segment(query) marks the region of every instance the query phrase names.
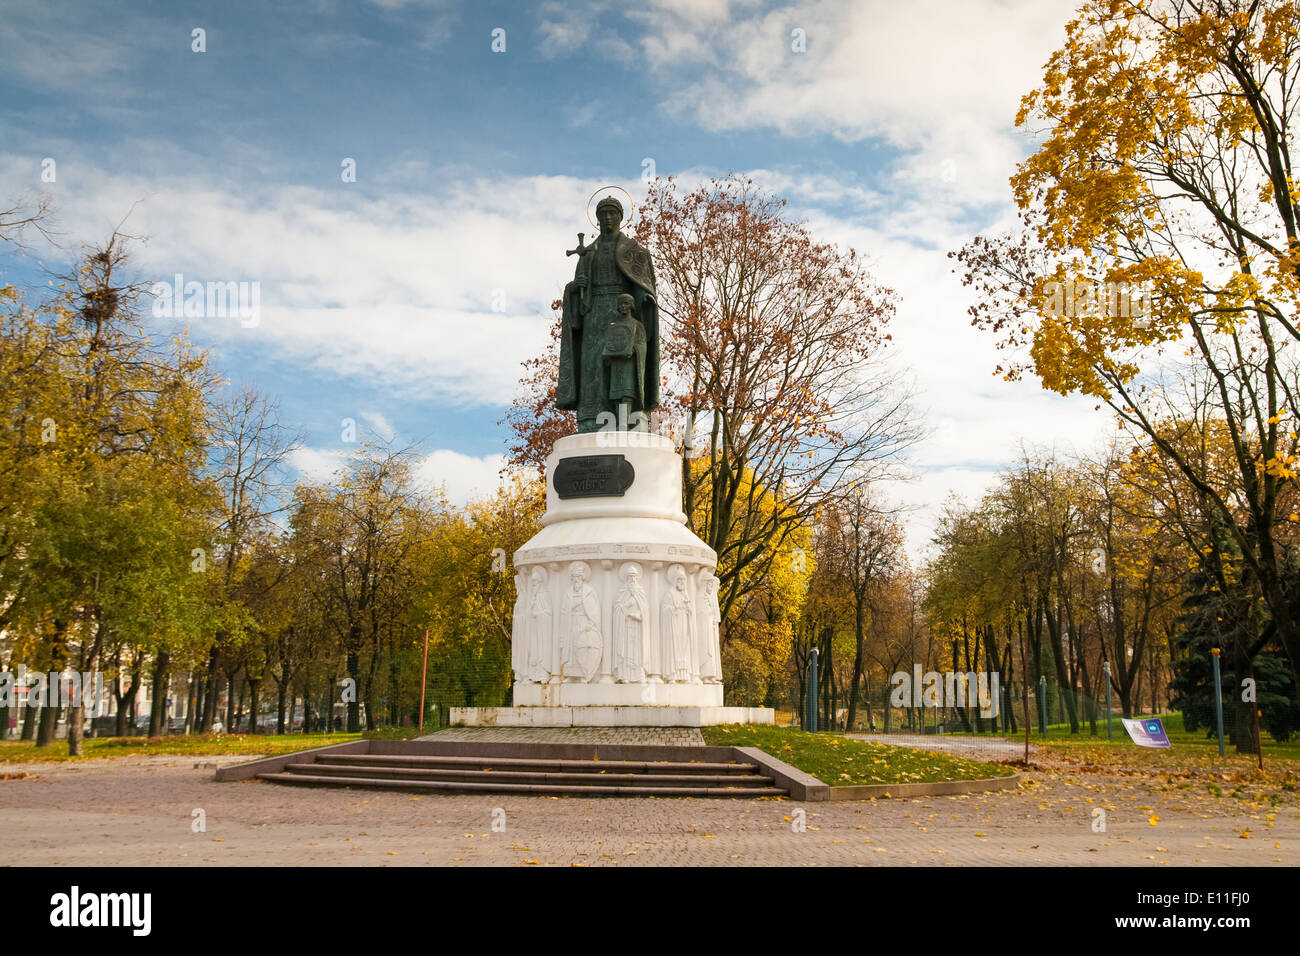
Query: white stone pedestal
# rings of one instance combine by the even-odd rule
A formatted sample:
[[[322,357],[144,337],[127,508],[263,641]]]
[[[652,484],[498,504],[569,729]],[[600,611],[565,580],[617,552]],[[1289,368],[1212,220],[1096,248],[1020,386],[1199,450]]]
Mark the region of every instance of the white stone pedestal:
[[[692,727],[745,723],[773,723],[773,710],[768,708],[724,707],[524,707],[451,708],[450,722],[470,726],[535,727]]]
[[[605,431],[561,437],[547,461],[547,508],[542,530],[514,554],[517,595],[513,620],[514,708],[453,708],[451,722],[503,726],[691,726],[743,722],[773,723],[771,708],[723,708],[715,552],[687,529],[681,507],[682,461],[668,438],[647,433]],[[563,461],[566,479],[556,482]]]

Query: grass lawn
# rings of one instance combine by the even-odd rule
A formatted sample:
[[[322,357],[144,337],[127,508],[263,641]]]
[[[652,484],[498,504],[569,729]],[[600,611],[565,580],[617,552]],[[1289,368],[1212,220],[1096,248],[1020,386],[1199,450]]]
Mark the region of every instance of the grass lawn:
[[[1104,718],[1097,720],[1097,736],[1091,734],[1091,725],[1086,721],[1081,721],[1079,734],[1072,734],[1068,723],[1048,724],[1046,739],[1036,727],[1030,732],[1031,745],[1081,744],[1105,746],[1135,747],[1123,726],[1119,714],[1112,716],[1111,727],[1112,740],[1106,739],[1106,724]],[[1184,729],[1182,713],[1177,712],[1149,715],[1138,715],[1137,719],[1160,718],[1174,748],[1185,745],[1213,750],[1217,756],[1217,736],[1212,730],[1207,737],[1206,730],[1188,731]],[[1266,760],[1270,755],[1300,759],[1300,735],[1285,743],[1279,742],[1262,730],[1264,751]],[[1228,738],[1231,728],[1225,725],[1225,752],[1232,752],[1232,745]],[[987,737],[995,735],[985,734],[974,735],[967,732],[954,732],[953,736],[968,736]],[[1023,728],[1008,737],[1023,740]]]
[[[1153,714],[1162,720],[1171,744],[1169,749],[1141,747],[1133,743],[1117,717],[1112,720],[1112,740],[1106,740],[1104,720],[1098,723],[1098,737],[1090,736],[1088,724],[1084,723],[1079,734],[1070,734],[1069,724],[1049,725],[1046,740],[1035,728],[1030,735],[1030,742],[1036,753],[1030,759],[1035,763],[1088,771],[1098,769],[1127,774],[1206,779],[1212,789],[1220,789],[1223,781],[1236,781],[1257,775],[1257,759],[1254,755],[1238,754],[1225,736],[1225,755],[1219,758],[1216,735],[1205,736],[1205,730],[1187,731],[1184,727],[1181,713]],[[1263,746],[1265,775],[1283,790],[1295,792],[1300,774],[1300,738],[1282,744],[1264,732]],[[1024,740],[1021,731],[1005,739]],[[960,734],[964,736],[989,737],[993,735]]]
[[[810,733],[795,729],[765,725],[731,725],[702,728],[706,743],[719,746],[752,746],[764,751],[832,786],[911,783],[988,778],[1012,774],[1012,769],[993,764],[877,743],[853,740],[834,733]]]
[[[165,737],[85,738],[83,757],[69,757],[66,739],[55,740],[45,747],[37,748],[34,742],[15,740],[0,741],[0,764],[59,762],[141,755],[180,755],[184,756],[247,755],[268,756],[325,746],[363,738],[405,739],[416,735],[416,728],[385,728],[372,733],[352,734],[345,733],[266,735],[170,735]]]
[[[1232,779],[1257,771],[1256,755],[1238,754],[1225,736],[1225,755],[1220,759],[1217,747],[1217,735],[1206,736],[1203,730],[1191,732],[1184,729],[1181,713],[1159,714],[1171,743],[1168,749],[1139,747],[1131,741],[1118,719],[1114,721],[1111,741],[1106,741],[1104,723],[1098,725],[1100,737],[1096,738],[1084,734],[1070,735],[1068,725],[1061,727],[1059,733],[1053,734],[1049,724],[1047,740],[1031,735],[1031,743],[1039,745],[1049,755],[1104,767],[1119,767],[1152,772],[1202,776],[1219,775]],[[1300,774],[1300,739],[1280,744],[1266,733],[1263,737],[1264,770],[1267,775],[1290,778]],[[1283,789],[1294,790],[1296,784],[1290,779],[1283,779]]]

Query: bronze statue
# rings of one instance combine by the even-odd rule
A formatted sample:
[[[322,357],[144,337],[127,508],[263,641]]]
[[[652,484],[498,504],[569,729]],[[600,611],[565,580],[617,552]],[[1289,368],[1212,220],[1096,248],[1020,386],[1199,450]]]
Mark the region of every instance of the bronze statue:
[[[603,362],[609,387],[607,396],[615,408],[624,405],[628,411],[622,417],[626,421],[631,411],[644,410],[644,381],[645,377],[646,337],[642,323],[634,317],[635,307],[634,295],[624,294],[618,298],[618,316],[606,329],[603,351]]]
[[[620,231],[624,208],[615,198],[607,196],[598,203],[596,215],[602,232],[594,243],[584,246],[582,233],[577,248],[568,252],[578,256],[574,279],[565,286],[562,309],[562,330],[556,407],[576,411],[579,434],[612,427],[623,430],[648,429],[648,414],[659,405],[659,339],[653,268],[648,250]]]

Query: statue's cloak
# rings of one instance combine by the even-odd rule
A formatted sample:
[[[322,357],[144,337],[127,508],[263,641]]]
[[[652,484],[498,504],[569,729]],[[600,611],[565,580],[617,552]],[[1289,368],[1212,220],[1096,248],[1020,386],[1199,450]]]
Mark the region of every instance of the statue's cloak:
[[[614,257],[621,272],[633,285],[634,313],[643,325],[646,335],[646,353],[643,394],[644,398],[644,411],[648,412],[659,406],[659,342],[657,304],[652,261],[648,250],[634,239],[619,233]],[[590,270],[596,247],[603,240],[597,239],[579,259],[575,272],[575,280],[580,275],[588,277],[588,289],[579,289],[573,281],[566,285],[562,302],[562,333],[556,397],[556,408],[577,410],[579,401],[582,354],[582,329],[588,306],[590,289]]]

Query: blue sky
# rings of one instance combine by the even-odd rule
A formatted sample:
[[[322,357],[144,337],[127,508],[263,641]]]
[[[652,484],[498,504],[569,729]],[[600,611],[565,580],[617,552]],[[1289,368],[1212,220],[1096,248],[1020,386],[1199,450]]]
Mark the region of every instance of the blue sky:
[[[192,319],[189,330],[234,382],[255,384],[280,399],[284,420],[307,431],[295,464],[319,478],[346,452],[340,422],[421,444],[429,456],[423,473],[459,499],[491,487],[507,437],[498,422],[522,360],[542,348],[554,300],[573,266],[563,253],[588,226],[583,201],[602,183],[619,183],[638,195],[645,163],[687,181],[742,171],[785,196],[820,237],[856,247],[900,296],[894,361],[910,372],[934,435],[913,457],[918,478],[896,496],[920,507],[910,537],[923,544],[936,505],[951,491],[977,495],[997,467],[1015,456],[1017,441],[1088,446],[1109,424],[1089,403],[1050,397],[1031,382],[1011,386],[993,377],[994,345],[969,326],[966,295],[944,255],[977,232],[1007,224],[1011,215],[1007,178],[1033,143],[1011,125],[1019,97],[1034,85],[1072,10],[1061,0],[979,0],[918,3],[726,0],[506,4],[423,0],[316,0],[312,2],[103,2],[7,0],[0,11],[0,206],[44,192],[55,204],[60,245],[0,250],[5,280],[26,283],[107,233],[131,210],[125,231],[149,237],[136,258],[145,277],[260,282],[261,319],[248,329],[234,319]],[[56,160],[56,182],[40,181],[45,158]],[[356,160],[356,182],[341,180],[343,160]],[[493,30],[504,30],[505,52],[493,52]],[[205,52],[192,50],[195,28],[204,30]]]

